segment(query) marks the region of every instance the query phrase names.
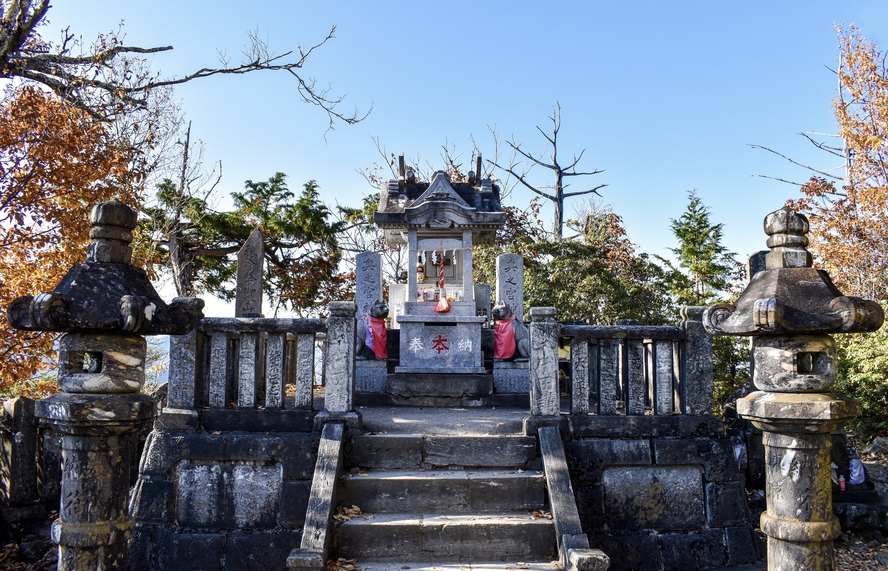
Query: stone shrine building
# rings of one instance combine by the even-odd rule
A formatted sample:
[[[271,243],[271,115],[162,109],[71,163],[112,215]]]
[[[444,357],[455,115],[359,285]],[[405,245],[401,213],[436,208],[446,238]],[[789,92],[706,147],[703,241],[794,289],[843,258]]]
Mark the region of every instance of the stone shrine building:
[[[471,173],[468,183],[452,183],[445,172],[437,171],[430,182],[418,182],[410,175],[389,182],[381,191],[379,209],[375,216],[376,223],[385,230],[386,241],[391,246],[407,244],[407,284],[393,284],[390,288],[390,305],[393,309],[393,327],[400,329],[400,364],[395,373],[430,373],[441,372],[474,374],[485,372],[481,347],[481,326],[489,320],[490,286],[479,287],[473,280],[472,248],[476,244],[492,244],[497,229],[505,222],[497,187],[489,180],[477,180]],[[443,295],[450,309],[442,312],[439,306]]]

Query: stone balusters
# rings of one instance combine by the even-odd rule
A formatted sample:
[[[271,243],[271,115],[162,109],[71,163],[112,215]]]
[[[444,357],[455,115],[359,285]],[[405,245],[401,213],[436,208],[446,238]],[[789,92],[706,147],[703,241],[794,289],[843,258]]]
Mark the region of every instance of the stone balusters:
[[[143,271],[130,265],[132,233],[137,220],[135,211],[115,199],[95,206],[90,217],[92,226],[86,262],[71,269],[53,292],[18,298],[7,308],[8,323],[21,330],[66,332],[59,342],[59,387],[64,391],[36,404],[36,414],[62,436],[62,475],[59,517],[52,526],[52,538],[59,546],[58,570],[126,569],[126,544],[134,523],[125,509],[130,483],[130,452],[136,432],[157,413],[153,398],[139,393],[145,378],[146,334],[183,334],[193,329],[201,316],[202,300],[179,298],[168,306],[158,297]]]
[[[765,449],[767,510],[761,517],[761,529],[768,538],[768,569],[834,570],[833,540],[840,535],[840,525],[832,511],[830,468],[830,434],[856,415],[856,402],[830,391],[836,379],[836,351],[830,334],[877,330],[885,319],[881,306],[874,302],[840,295],[826,273],[813,268],[811,255],[806,251],[808,224],[807,218],[785,207],[766,216],[764,226],[770,250],[765,257],[765,269],[752,276],[750,283],[735,303],[709,306],[702,315],[705,329],[714,335],[744,335],[753,337],[754,383],[759,390],[738,401],[737,412],[762,430]]]

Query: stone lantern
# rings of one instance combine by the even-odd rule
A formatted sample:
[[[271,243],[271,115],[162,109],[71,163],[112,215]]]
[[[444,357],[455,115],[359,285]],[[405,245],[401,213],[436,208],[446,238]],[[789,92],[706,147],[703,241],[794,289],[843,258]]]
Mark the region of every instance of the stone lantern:
[[[826,272],[812,268],[812,256],[807,250],[808,219],[786,207],[768,215],[763,222],[770,250],[765,257],[765,269],[754,275],[735,304],[718,304],[708,307],[702,316],[705,329],[713,335],[752,336],[753,380],[758,391],[738,401],[737,411],[762,431],[766,455],[767,511],[761,516],[761,529],[768,539],[768,569],[834,570],[833,540],[840,535],[840,526],[832,510],[830,467],[830,434],[856,415],[856,401],[830,391],[836,380],[837,358],[832,333],[868,332],[877,330],[885,320],[881,306],[875,302],[841,295]]]
[[[7,320],[16,329],[65,333],[59,341],[59,386],[63,392],[38,403],[37,415],[62,435],[62,475],[59,517],[52,526],[52,538],[59,546],[59,571],[126,568],[126,545],[133,523],[126,510],[131,461],[137,431],[157,414],[154,399],[139,392],[145,380],[146,342],[143,335],[183,334],[193,329],[201,317],[203,301],[191,298],[177,298],[169,306],[160,299],[143,270],[131,266],[132,231],[137,223],[136,211],[116,200],[95,205],[90,216],[91,231],[86,263],[74,266],[52,292],[14,299],[7,310]]]

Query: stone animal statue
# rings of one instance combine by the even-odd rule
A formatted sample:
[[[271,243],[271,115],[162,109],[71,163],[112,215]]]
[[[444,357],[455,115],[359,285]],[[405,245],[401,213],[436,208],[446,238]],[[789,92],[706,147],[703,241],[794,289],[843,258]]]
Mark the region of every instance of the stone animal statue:
[[[495,342],[494,359],[508,359],[514,356],[526,359],[530,354],[530,347],[529,330],[522,321],[515,316],[510,306],[503,301],[499,301],[493,307],[492,314],[495,324],[494,332],[495,336]]]
[[[389,308],[384,301],[377,299],[371,306],[368,313],[363,314],[358,321],[356,340],[356,359],[387,359],[387,333],[385,319],[389,313]]]

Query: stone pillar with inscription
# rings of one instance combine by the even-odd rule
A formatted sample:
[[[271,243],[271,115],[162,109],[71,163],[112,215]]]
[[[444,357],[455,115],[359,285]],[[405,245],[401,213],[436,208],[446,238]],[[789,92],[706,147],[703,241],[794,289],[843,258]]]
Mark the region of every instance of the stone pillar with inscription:
[[[806,235],[809,227],[807,218],[785,207],[766,216],[764,226],[770,251],[765,255],[765,268],[752,275],[749,284],[734,304],[721,303],[708,307],[702,315],[703,326],[712,334],[752,336],[753,342],[753,381],[758,390],[737,402],[738,413],[762,430],[765,449],[767,510],[761,517],[760,528],[767,537],[769,571],[784,569],[829,571],[835,568],[833,540],[840,535],[840,525],[833,513],[830,471],[831,433],[856,415],[857,403],[842,395],[830,392],[836,380],[837,360],[832,333],[876,331],[883,323],[885,313],[877,302],[841,295],[826,273],[813,268]]]
[[[235,317],[262,317],[262,301],[263,293],[262,288],[263,274],[264,248],[263,235],[258,228],[254,230],[238,252],[237,279],[235,306]]]
[[[52,538],[59,546],[58,570],[126,569],[126,545],[134,524],[126,509],[130,478],[130,453],[137,431],[157,414],[154,399],[139,392],[145,379],[146,335],[169,334],[181,335],[193,330],[201,316],[202,300],[179,297],[168,306],[160,299],[143,271],[130,265],[132,233],[138,219],[134,210],[115,199],[95,206],[91,215],[90,243],[86,262],[73,267],[52,292],[17,298],[7,309],[7,321],[18,330],[65,332],[59,342],[59,385],[62,392],[37,403],[36,414],[62,436],[62,475],[59,517],[52,525]]]
[[[365,314],[369,314],[371,306],[375,301],[383,299],[381,259],[377,252],[363,252],[356,255],[355,259],[356,267],[356,284],[355,301],[357,305],[356,319],[360,320]],[[356,370],[355,391],[367,393],[385,393],[387,384],[387,360],[362,359],[356,362]]]
[[[524,264],[523,257],[517,254],[503,254],[497,257],[496,286],[496,301],[507,303],[519,320],[524,318]]]
[[[329,315],[327,319],[326,352],[324,366],[325,389],[324,410],[315,417],[316,426],[332,420],[344,421],[351,426],[360,426],[360,415],[354,410],[355,368],[356,363],[355,346],[356,322],[355,315],[356,303],[348,301],[337,301],[329,304]]]
[[[518,320],[523,320],[524,310],[524,262],[523,257],[517,254],[501,254],[496,261],[496,301],[507,303]],[[497,393],[520,393],[527,394],[530,389],[530,376],[529,361],[525,359],[504,360],[493,361],[494,386]]]

